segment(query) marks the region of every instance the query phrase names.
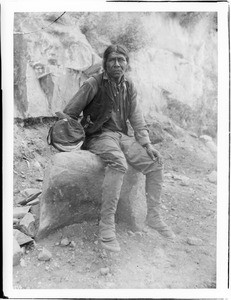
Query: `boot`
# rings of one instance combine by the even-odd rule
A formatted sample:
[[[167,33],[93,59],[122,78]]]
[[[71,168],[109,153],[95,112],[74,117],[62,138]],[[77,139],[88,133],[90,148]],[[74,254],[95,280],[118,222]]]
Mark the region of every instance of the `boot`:
[[[115,229],[115,215],[119,198],[123,180],[124,173],[111,168],[107,167],[105,172],[105,176],[102,188],[102,195],[101,214],[100,212],[101,218],[99,224],[99,231],[101,243],[102,247],[108,250],[116,252],[120,251],[120,247],[118,242],[116,238]]]
[[[147,213],[146,222],[148,226],[156,230],[160,234],[165,237],[170,239],[174,239],[175,235],[171,229],[167,224],[165,224],[160,215],[160,208],[161,202],[160,200],[162,188],[163,176],[162,170],[157,170],[146,174],[146,186],[147,208]]]

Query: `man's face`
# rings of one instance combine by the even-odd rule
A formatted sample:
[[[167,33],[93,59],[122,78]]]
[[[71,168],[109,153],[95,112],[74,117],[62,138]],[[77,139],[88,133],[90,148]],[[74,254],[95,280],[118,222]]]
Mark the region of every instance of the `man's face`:
[[[127,69],[127,61],[125,56],[124,55],[113,52],[111,53],[110,53],[107,59],[106,66],[106,70],[109,76],[114,79],[117,80],[119,80],[126,71]]]

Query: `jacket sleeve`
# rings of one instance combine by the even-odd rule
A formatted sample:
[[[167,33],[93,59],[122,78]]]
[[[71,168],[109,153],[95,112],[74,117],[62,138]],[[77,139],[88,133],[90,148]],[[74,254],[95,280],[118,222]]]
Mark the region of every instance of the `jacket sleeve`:
[[[66,114],[75,119],[77,119],[80,114],[84,109],[93,99],[97,92],[98,87],[96,79],[92,77],[83,83],[83,84],[69,102],[66,106],[63,111]]]
[[[144,119],[143,114],[137,99],[137,93],[135,89],[133,84],[131,83],[130,87],[131,97],[131,108],[129,116],[129,120],[134,130],[134,134],[136,139],[142,146],[148,143],[151,143],[148,131],[147,126]]]

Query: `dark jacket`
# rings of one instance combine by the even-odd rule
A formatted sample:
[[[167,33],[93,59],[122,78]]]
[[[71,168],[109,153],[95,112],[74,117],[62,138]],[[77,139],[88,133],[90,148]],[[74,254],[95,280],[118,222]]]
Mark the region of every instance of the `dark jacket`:
[[[85,130],[86,136],[90,136],[101,132],[104,123],[108,121],[112,112],[113,102],[113,96],[106,73],[102,73],[88,79],[65,107],[64,112],[73,118],[77,118],[83,111],[83,118],[81,122]],[[126,121],[129,120],[134,130],[135,136],[139,143],[143,145],[150,142],[148,132],[140,109],[137,100],[137,95],[132,82],[128,79],[125,78],[126,90],[123,108],[123,122],[124,128],[123,132],[127,135],[127,128]]]
[[[82,126],[87,129],[85,129],[86,135],[91,135],[100,131],[104,123],[110,119],[113,106],[113,96],[111,90],[108,85],[110,85],[108,81],[103,80],[103,74],[100,74],[94,77],[98,84],[98,92],[90,103],[84,108],[83,113],[83,118],[81,122]],[[125,82],[127,91],[123,109],[123,131],[126,135],[128,130],[126,121],[129,116],[130,107],[131,103],[131,92],[129,86],[129,82],[127,79]]]

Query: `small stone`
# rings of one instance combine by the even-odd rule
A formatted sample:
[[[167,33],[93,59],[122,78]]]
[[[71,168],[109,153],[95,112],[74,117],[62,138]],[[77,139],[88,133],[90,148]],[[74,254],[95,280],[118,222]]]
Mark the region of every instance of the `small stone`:
[[[39,221],[40,213],[40,204],[36,204],[38,205],[31,205],[30,213],[31,212],[37,221],[38,219]]]
[[[190,181],[189,178],[186,177],[181,179],[183,180],[180,182],[180,185],[185,186],[189,186]]]
[[[20,263],[21,268],[22,267],[26,267],[26,263],[24,259],[21,258]]]
[[[42,182],[43,180],[43,178],[41,177],[34,179],[39,182]]]
[[[216,183],[217,181],[217,172],[216,171],[212,171],[208,176],[208,181],[212,183]]]
[[[30,206],[24,206],[22,207],[14,207],[13,210],[13,218],[17,219],[21,219],[22,218],[29,212]]]
[[[76,247],[76,243],[73,241],[71,241],[70,246],[70,247],[75,248]]]
[[[103,249],[99,255],[99,257],[103,259],[108,257],[107,253],[105,249]]]
[[[47,261],[51,259],[52,257],[52,256],[51,252],[44,248],[43,249],[40,253],[39,252],[38,259],[41,261]]]
[[[106,288],[115,288],[115,283],[113,282],[107,282],[105,285]],[[110,275],[110,274],[109,273],[109,275]]]
[[[167,173],[163,175],[165,176],[164,177],[168,178],[172,178],[173,177],[171,173]]]
[[[34,216],[30,213],[28,213],[21,219],[20,223],[21,231],[27,235],[31,236],[32,237],[36,236],[35,235],[35,220]]]
[[[198,135],[195,133],[191,131],[188,132],[192,137],[197,138],[198,138]]]
[[[50,269],[49,266],[46,266],[45,269],[47,271]]]
[[[100,269],[100,274],[104,276],[108,275],[108,274],[110,271],[111,270],[107,267],[103,268]]]
[[[59,246],[60,244],[61,243],[57,242],[56,241],[55,246]]]
[[[209,142],[213,141],[212,140],[212,137],[207,135],[203,135],[199,137],[200,140],[206,143]]]
[[[22,252],[20,247],[16,239],[15,238],[14,236],[13,241],[13,266],[15,266],[19,264],[20,263],[21,255],[22,257]]]
[[[65,238],[61,240],[60,245],[62,246],[66,246],[70,244],[69,240],[66,238]]]
[[[143,236],[143,233],[139,231],[138,231],[134,233],[136,234],[134,235],[141,237]]]
[[[15,218],[13,218],[13,225],[17,225],[19,223],[19,219]]]
[[[94,240],[94,244],[97,245],[98,243],[97,239],[95,242]]]
[[[33,239],[20,231],[18,229],[14,229],[13,232],[13,234],[15,238],[19,244],[20,246],[31,242],[33,241]]]
[[[40,200],[38,199],[36,199],[29,202],[30,207],[31,206],[37,206],[40,202]]]
[[[191,253],[193,251],[189,249],[185,249],[186,254],[187,253]]]
[[[187,238],[187,243],[190,245],[197,245],[198,246],[203,244],[203,241],[201,239],[194,237],[189,237],[191,238]]]
[[[129,230],[128,232],[127,232],[129,236],[134,236],[135,234],[135,233]]]
[[[40,189],[32,188],[26,188],[28,189],[24,189],[21,193],[23,193],[21,194],[27,197],[31,196],[40,192],[42,191]]]

